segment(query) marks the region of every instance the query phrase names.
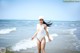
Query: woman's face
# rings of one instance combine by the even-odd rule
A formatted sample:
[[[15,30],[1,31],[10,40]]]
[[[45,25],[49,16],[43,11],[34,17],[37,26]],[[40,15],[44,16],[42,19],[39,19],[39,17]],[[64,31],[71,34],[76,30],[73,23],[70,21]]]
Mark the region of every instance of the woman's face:
[[[42,24],[43,24],[43,19],[39,19],[39,23]]]

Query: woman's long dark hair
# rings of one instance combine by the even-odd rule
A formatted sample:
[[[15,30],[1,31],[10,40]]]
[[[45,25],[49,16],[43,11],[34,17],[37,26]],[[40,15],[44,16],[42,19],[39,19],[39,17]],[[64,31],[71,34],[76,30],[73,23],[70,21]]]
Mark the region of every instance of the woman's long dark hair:
[[[49,21],[50,22],[45,22],[43,19],[43,24],[45,24],[49,27],[53,24]]]

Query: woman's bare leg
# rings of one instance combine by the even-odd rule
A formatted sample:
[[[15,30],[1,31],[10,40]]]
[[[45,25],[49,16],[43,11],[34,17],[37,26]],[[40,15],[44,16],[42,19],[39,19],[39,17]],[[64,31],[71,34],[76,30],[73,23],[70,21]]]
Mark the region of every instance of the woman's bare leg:
[[[41,53],[41,43],[38,39],[37,41],[38,53]]]
[[[44,37],[41,42],[41,49],[42,53],[46,53],[45,50],[46,41]]]

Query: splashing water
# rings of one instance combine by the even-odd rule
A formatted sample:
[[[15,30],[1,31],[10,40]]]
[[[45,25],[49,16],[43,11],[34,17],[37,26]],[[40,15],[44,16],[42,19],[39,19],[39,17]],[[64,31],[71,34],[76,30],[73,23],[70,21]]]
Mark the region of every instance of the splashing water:
[[[26,39],[22,40],[12,47],[12,50],[15,51],[20,51],[21,49],[25,49],[29,48],[36,47],[37,44],[36,43],[37,39],[36,38],[33,40],[32,41],[30,37],[29,39]],[[50,37],[52,41],[53,39],[53,37],[57,37],[59,35],[55,34],[51,34]],[[46,40],[46,42],[49,42],[48,38],[49,37],[45,36]]]

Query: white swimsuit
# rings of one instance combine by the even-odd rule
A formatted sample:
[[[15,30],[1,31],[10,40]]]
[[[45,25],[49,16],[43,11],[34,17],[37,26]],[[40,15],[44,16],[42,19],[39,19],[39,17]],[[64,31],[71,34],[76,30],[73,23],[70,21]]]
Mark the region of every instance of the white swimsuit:
[[[46,25],[42,24],[43,25],[37,24],[37,30],[39,30],[37,34],[37,40],[38,38],[41,42],[42,38],[44,38],[46,34],[44,28],[44,26]]]

